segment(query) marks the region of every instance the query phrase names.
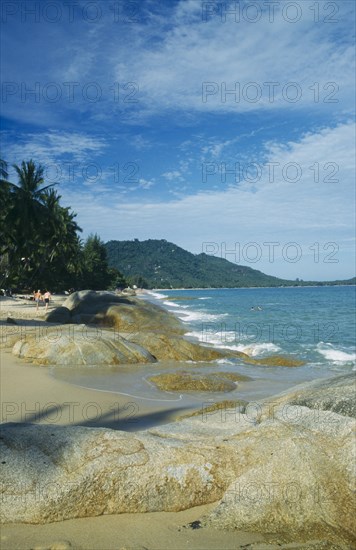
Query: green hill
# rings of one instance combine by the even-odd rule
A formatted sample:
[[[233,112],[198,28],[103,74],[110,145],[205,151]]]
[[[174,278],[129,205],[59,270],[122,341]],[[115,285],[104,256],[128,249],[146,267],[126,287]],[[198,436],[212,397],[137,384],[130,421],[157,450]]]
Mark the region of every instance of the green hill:
[[[151,240],[141,241],[136,240],[132,241],[110,241],[105,244],[110,267],[116,267],[134,284],[151,288],[189,288],[228,287],[277,286],[291,284],[291,282],[267,275],[257,270],[248,267],[237,265],[221,258],[204,254],[195,255],[165,240]]]
[[[152,240],[140,241],[136,239],[132,241],[110,241],[105,244],[108,258],[109,266],[117,268],[131,284],[147,288],[219,288],[258,287],[289,286],[352,284],[356,284],[356,278],[345,281],[319,282],[301,281],[292,281],[270,276],[252,268],[235,264],[225,259],[203,253],[195,255],[165,240]]]

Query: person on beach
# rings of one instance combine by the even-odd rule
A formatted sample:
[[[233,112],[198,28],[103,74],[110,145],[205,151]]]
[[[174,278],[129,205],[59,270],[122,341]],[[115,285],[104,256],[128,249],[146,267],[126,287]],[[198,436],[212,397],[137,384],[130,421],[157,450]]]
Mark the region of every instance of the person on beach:
[[[47,313],[48,307],[48,306],[51,296],[50,292],[47,289],[44,295],[45,306],[45,310]]]
[[[38,292],[34,292],[34,299],[36,303],[36,312],[38,311],[39,307],[39,303],[42,298],[41,291],[39,290],[36,291]]]

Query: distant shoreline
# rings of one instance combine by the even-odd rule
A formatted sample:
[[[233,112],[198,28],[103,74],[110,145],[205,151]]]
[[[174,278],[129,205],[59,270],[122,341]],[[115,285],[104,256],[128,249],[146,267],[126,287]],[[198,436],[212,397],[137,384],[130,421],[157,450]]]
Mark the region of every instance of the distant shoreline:
[[[242,290],[265,289],[271,289],[294,288],[303,288],[340,287],[356,287],[356,284],[316,284],[312,285],[296,285],[270,286],[248,287],[205,287],[183,288],[185,287],[177,288],[164,288],[142,289],[147,292],[154,291],[152,292],[169,291],[179,291],[208,290],[206,291],[215,290]]]

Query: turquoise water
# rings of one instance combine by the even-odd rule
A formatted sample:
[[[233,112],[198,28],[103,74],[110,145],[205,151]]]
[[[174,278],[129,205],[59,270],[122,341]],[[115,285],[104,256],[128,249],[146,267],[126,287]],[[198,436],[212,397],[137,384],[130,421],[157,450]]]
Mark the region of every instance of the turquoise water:
[[[204,403],[232,399],[261,400],[305,381],[333,376],[355,370],[355,317],[356,287],[329,287],[191,290],[158,291],[146,293],[143,298],[155,302],[172,312],[181,319],[186,328],[188,337],[208,345],[241,351],[255,358],[261,358],[272,355],[287,355],[305,361],[305,365],[296,368],[263,366],[247,364],[241,359],[223,359],[209,363],[190,362],[184,363],[167,362],[154,364],[119,366],[112,368],[100,366],[92,368],[53,368],[52,375],[75,385],[128,396],[137,407],[154,403],[163,410],[168,407],[177,410],[200,406]],[[229,393],[167,392],[160,391],[148,380],[153,374],[190,370],[204,374],[212,372],[236,372],[250,376],[252,380],[238,384],[235,390]]]
[[[329,287],[262,288],[244,289],[176,290],[151,293],[151,297],[178,316],[186,325],[189,336],[207,344],[238,350],[256,358],[274,354],[292,355],[307,362],[302,370],[307,369],[317,377],[328,374],[347,372],[355,368],[355,320],[356,286],[335,286]]]

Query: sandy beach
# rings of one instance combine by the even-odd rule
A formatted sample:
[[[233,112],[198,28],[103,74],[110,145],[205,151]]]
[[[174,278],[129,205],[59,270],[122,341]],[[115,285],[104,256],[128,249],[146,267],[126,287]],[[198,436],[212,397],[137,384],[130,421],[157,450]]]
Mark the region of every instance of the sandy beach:
[[[1,529],[1,549],[6,550],[67,550],[71,549],[86,550],[165,550],[169,547],[173,550],[227,550],[249,548],[258,550],[284,548],[326,548],[326,546],[292,543],[281,546],[267,536],[256,533],[236,531],[222,531],[207,527],[194,529],[189,525],[208,513],[216,506],[217,502],[177,512],[131,513],[74,519],[44,524],[2,524]],[[0,350],[1,410],[1,423],[37,423],[49,425],[71,425],[129,431],[143,430],[154,425],[173,422],[182,410],[158,401],[133,400],[132,397],[112,392],[83,388],[58,379],[51,375],[51,367],[34,365],[12,355],[10,347],[6,346]],[[45,326],[43,306],[37,315],[35,305],[28,301],[0,298],[1,316],[0,322],[3,338],[6,334],[4,327],[16,330],[21,327]],[[51,304],[50,309],[61,304],[65,298],[58,295]]]
[[[75,519],[41,525],[19,524],[2,524],[1,529],[1,550],[67,550],[71,549],[86,550],[164,550],[171,548],[175,550],[235,550],[240,548],[277,549],[280,545],[268,544],[267,538],[257,533],[229,532],[207,528],[195,530],[185,527],[213,509],[215,503],[178,512],[162,512],[139,514],[125,514]],[[137,424],[128,423],[126,419],[114,421],[113,406],[118,407],[118,395],[80,388],[60,381],[48,375],[48,367],[34,366],[12,356],[10,352],[1,350],[1,384],[2,422],[32,422],[46,424],[81,425],[128,430],[137,429]],[[165,422],[172,422],[172,414],[158,409],[154,404],[143,405],[138,416],[138,422],[145,423],[145,416],[156,418],[161,423],[164,415]],[[131,399],[120,396],[120,407],[124,408]],[[289,545],[285,548],[303,548],[305,545]]]
[[[211,504],[175,513],[166,512],[139,514],[127,514],[77,519],[43,525],[7,524],[1,526],[1,548],[5,550],[64,550],[68,548],[97,550],[140,549],[154,550],[171,548],[177,550],[199,549],[224,550],[240,548],[247,544],[264,541],[262,535],[218,531],[210,529],[192,529],[183,527],[196,520],[215,505]],[[144,428],[145,424],[173,422],[177,411],[172,411],[154,401],[136,403],[136,414],[132,415],[132,398],[108,392],[102,392],[78,387],[56,379],[50,375],[50,367],[35,366],[13,356],[9,349],[2,349],[0,353],[1,373],[1,422],[31,422],[52,425],[77,425],[118,429],[130,431]],[[32,302],[1,298],[1,323],[3,327],[8,316],[23,324],[43,323],[44,307],[41,307],[38,316]],[[62,303],[63,296],[54,298],[51,308]]]

